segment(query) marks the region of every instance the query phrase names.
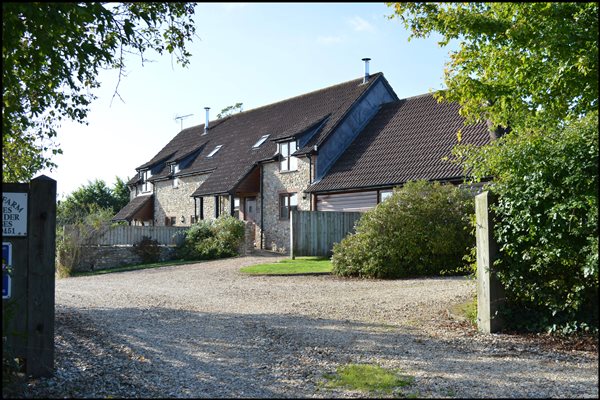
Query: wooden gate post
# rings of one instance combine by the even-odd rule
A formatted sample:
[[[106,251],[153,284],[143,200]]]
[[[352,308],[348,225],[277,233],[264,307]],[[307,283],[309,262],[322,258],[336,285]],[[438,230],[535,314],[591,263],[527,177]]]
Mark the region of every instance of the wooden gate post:
[[[3,183],[3,254],[6,248],[13,272],[5,280],[3,275],[3,311],[10,310],[13,314],[5,327],[3,318],[3,332],[7,338],[6,345],[10,355],[25,359],[26,373],[34,377],[48,377],[53,375],[54,365],[55,270],[56,185],[56,181],[44,175],[34,179],[28,184]],[[4,290],[9,288],[10,295],[4,296]]]
[[[493,218],[489,206],[494,200],[490,196],[487,191],[475,196],[476,226],[477,264],[477,323],[479,331],[486,333],[498,332],[502,329],[503,323],[498,314],[503,305],[505,299],[503,287],[494,273],[493,265],[498,256],[498,249],[497,244],[493,236],[494,226]]]
[[[55,306],[55,256],[56,198],[56,181],[45,176],[41,176],[32,180],[30,184],[29,240],[28,301],[27,373],[36,376],[52,376],[54,367],[54,328]]]

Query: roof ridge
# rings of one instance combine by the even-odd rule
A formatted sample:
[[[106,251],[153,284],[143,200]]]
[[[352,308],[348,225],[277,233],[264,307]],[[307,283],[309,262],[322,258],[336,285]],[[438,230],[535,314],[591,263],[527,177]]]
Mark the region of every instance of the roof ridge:
[[[218,122],[230,118],[236,117],[242,114],[246,115],[251,112],[257,111],[265,108],[274,106],[288,101],[295,100],[324,91],[329,90],[341,86],[346,85],[354,81],[360,81],[364,78],[356,78],[333,85],[311,91],[312,92],[305,93],[267,104],[250,109],[224,117],[214,120],[210,121],[209,130],[211,125],[214,129],[214,125]],[[186,128],[180,131],[181,132],[195,128],[203,127],[206,123],[202,123],[204,124],[194,125]],[[378,72],[370,75],[370,77],[377,77],[384,74],[382,72]],[[369,84],[371,83],[371,79],[369,79]]]
[[[426,93],[418,95],[411,96],[400,99],[401,100],[407,100],[414,99],[422,97],[430,96],[442,90],[437,90],[435,91]]]

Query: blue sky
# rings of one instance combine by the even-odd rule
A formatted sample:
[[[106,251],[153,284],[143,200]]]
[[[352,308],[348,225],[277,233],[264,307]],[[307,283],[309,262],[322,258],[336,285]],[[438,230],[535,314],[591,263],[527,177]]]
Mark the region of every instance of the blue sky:
[[[392,9],[381,3],[198,3],[195,16],[197,38],[189,47],[192,57],[187,68],[180,67],[168,54],[149,53],[146,57],[154,61],[142,64],[138,56],[129,58],[127,64],[128,75],[121,80],[118,89],[121,99],[113,96],[118,80],[117,71],[102,71],[99,77],[102,87],[94,92],[99,97],[92,105],[87,124],[65,123],[58,129],[58,142],[65,153],[54,158],[59,167],[42,173],[57,180],[59,199],[95,179],[102,179],[111,187],[117,175],[123,179],[132,177],[136,167],[151,159],[183,128],[204,123],[205,115],[204,107],[211,107],[211,120],[225,107],[241,102],[245,111],[364,76],[364,64],[360,59],[370,57],[370,73],[382,72],[400,98],[410,97],[443,88],[443,71],[451,47],[439,47],[439,37],[407,41],[409,34],[398,19],[389,20]],[[174,117],[193,114],[182,121]]]

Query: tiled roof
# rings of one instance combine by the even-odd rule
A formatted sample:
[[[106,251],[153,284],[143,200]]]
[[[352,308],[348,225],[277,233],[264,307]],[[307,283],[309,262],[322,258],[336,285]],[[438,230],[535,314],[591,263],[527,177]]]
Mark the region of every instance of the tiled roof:
[[[273,158],[277,149],[276,140],[285,137],[301,133],[321,121],[325,121],[323,125],[305,147],[309,148],[313,143],[326,137],[350,108],[365,91],[380,79],[384,79],[382,73],[372,74],[368,84],[362,84],[362,78],[353,80],[265,106],[243,112],[210,122],[208,133],[204,135],[204,124],[183,130],[149,161],[138,168],[144,168],[179,160],[193,149],[204,146],[188,167],[180,171],[180,174],[197,173],[213,170],[208,178],[195,192],[193,196],[216,194],[230,192],[253,167],[259,161]],[[168,168],[164,168],[159,172],[153,175],[152,179],[168,178],[170,172]],[[256,150],[252,148],[259,138],[270,133],[268,140]],[[223,146],[212,158],[205,157],[218,145]]]
[[[328,192],[398,185],[411,180],[447,180],[463,177],[462,167],[442,159],[451,156],[451,148],[457,144],[457,131],[462,130],[462,144],[484,145],[490,141],[490,134],[485,124],[463,126],[464,120],[458,113],[459,105],[455,103],[438,103],[430,93],[385,104],[376,115],[320,181],[312,185],[308,190],[312,192]]]
[[[115,221],[131,221],[140,210],[147,204],[152,201],[153,195],[142,195],[134,198],[123,208],[110,220]]]

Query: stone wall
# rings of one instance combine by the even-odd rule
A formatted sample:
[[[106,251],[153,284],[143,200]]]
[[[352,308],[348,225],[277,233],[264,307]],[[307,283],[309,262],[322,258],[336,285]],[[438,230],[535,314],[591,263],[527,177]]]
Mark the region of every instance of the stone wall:
[[[303,157],[298,159],[298,169],[295,171],[279,171],[279,163],[274,162],[265,164],[263,172],[264,212],[263,226],[264,230],[264,247],[270,250],[285,253],[289,252],[289,219],[281,220],[279,214],[279,194],[297,192],[298,206],[298,210],[310,210],[310,196],[306,194],[306,199],[303,199],[303,191],[308,187],[310,180],[310,164],[308,158]]]
[[[111,269],[129,265],[135,265],[142,264],[143,260],[139,255],[135,253],[133,246],[122,245],[120,246],[86,246],[80,247],[79,261],[71,268],[75,272],[86,272],[103,269]],[[261,243],[256,243],[255,233],[258,228],[255,223],[248,221],[244,221],[245,225],[244,239],[240,245],[238,252],[241,256],[249,255],[253,253],[256,244],[258,247]],[[167,261],[177,259],[177,246],[159,246],[160,250],[159,262]],[[57,261],[61,263],[62,259]]]
[[[244,235],[244,239],[240,246],[238,251],[241,256],[248,255],[252,254],[255,248],[255,246],[259,246],[261,244],[255,242],[255,234],[257,227],[255,223],[250,221],[244,221],[245,226]]]
[[[133,251],[133,246],[86,246],[80,248],[80,255],[78,265],[74,265],[72,270],[78,272],[85,272],[103,269],[110,269],[130,265],[142,264],[143,262],[140,256]],[[176,247],[172,246],[160,246],[160,255],[159,262],[176,259]]]
[[[179,183],[177,188],[173,187],[173,179],[156,182],[155,187],[154,216],[156,226],[165,226],[165,217],[175,217],[175,226],[190,226],[191,222],[191,216],[195,216],[194,207],[195,207],[194,200],[191,196],[194,191],[205,181],[208,176],[208,174],[179,178]],[[181,220],[183,215],[184,221]]]

